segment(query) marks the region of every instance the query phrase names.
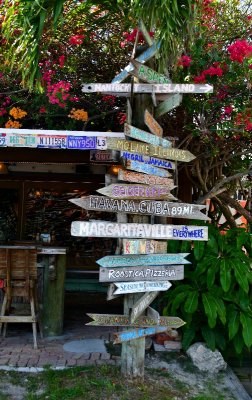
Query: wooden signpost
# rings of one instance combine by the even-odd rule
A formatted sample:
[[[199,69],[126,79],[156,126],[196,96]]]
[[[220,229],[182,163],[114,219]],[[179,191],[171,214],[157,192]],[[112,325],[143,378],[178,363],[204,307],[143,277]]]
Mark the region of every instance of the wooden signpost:
[[[169,148],[172,147],[172,142],[168,140],[161,137],[159,137],[148,132],[142,130],[130,125],[126,124],[125,123],[124,128],[125,135],[131,138],[151,144],[155,146],[161,146],[165,148]]]
[[[161,84],[149,84],[135,83],[133,89],[134,93],[150,93],[166,93],[164,94],[173,93],[188,93],[193,94],[200,93],[205,94],[213,92],[213,86],[206,84],[195,84],[191,83],[185,84],[175,84],[171,83]],[[107,92],[116,94],[125,93],[130,96],[132,89],[131,84],[123,83],[92,83],[88,84],[82,84],[82,92],[86,93],[103,92]]]
[[[156,320],[154,320],[150,317],[146,316],[142,316],[138,317],[135,321],[131,323],[129,316],[125,315],[102,314],[89,313],[87,314],[93,321],[86,324],[86,325],[99,326],[118,326],[141,327],[149,327],[156,326]],[[176,329],[184,325],[186,323],[178,317],[171,317],[167,316],[167,317],[160,316],[159,326],[163,326]]]
[[[137,161],[127,160],[124,163],[124,165],[127,169],[146,174],[151,175],[157,176],[161,177],[166,178],[170,177],[171,175],[168,171],[161,168],[158,168],[154,166],[147,164],[142,163]]]
[[[114,344],[119,344],[123,342],[133,340],[152,335],[159,333],[165,332],[167,329],[167,327],[150,327],[146,328],[139,328],[135,330],[125,331],[117,333],[114,333],[115,337]]]
[[[125,181],[133,183],[138,183],[150,185],[167,185],[172,184],[174,183],[173,179],[166,178],[154,175],[155,176],[143,173],[145,174],[135,172],[131,172],[126,170],[119,170],[118,175],[118,180],[121,181]]]
[[[70,199],[71,202],[87,210],[92,210],[108,212],[117,212],[144,215],[167,216],[165,217],[194,219],[202,220],[206,221],[210,219],[200,211],[207,206],[193,204],[170,202],[166,201],[144,200],[137,201],[133,200],[114,199],[102,196],[94,196],[89,196],[77,199]]]
[[[124,255],[131,254],[163,254],[167,253],[167,242],[165,241],[146,240],[142,239],[143,240],[137,240],[123,239],[123,253]]]
[[[186,258],[190,253],[173,253],[165,254],[155,254],[133,255],[109,255],[102,258],[96,261],[100,266],[106,268],[130,266],[155,266],[159,265],[180,264],[191,264]]]
[[[171,95],[162,102],[157,106],[154,112],[155,118],[157,118],[170,111],[174,108],[178,107],[182,101],[182,95],[177,93],[178,94],[175,94]]]
[[[134,322],[146,309],[151,303],[155,300],[159,293],[160,292],[147,292],[142,296],[138,299],[138,300],[132,307],[130,311],[130,322]]]
[[[159,137],[162,137],[163,135],[163,129],[159,124],[154,118],[148,110],[145,110],[144,117],[144,121],[147,126],[151,132],[155,135]]]
[[[99,271],[99,281],[112,283],[119,282],[135,282],[140,280],[143,281],[153,281],[176,280],[180,280],[184,279],[184,265],[163,265],[161,266],[143,266],[121,267],[101,267]]]
[[[126,238],[138,238],[155,239],[186,240],[192,241],[193,240],[208,241],[208,228],[204,226],[167,225],[158,224],[154,225],[148,224],[126,223],[127,224],[103,221],[73,221],[71,224],[71,235],[81,237],[103,237]]]
[[[166,186],[162,186],[158,185],[154,186],[147,185],[129,184],[123,184],[117,183],[119,184],[112,184],[103,188],[97,190],[97,192],[101,194],[112,198],[121,199],[140,199],[144,198],[151,199],[167,199],[174,200],[176,199],[170,192],[169,188]]]
[[[107,138],[107,148],[111,150],[128,151],[134,153],[138,153],[144,155],[162,158],[170,160],[176,160],[178,161],[189,162],[195,158],[195,156],[187,150],[183,150],[174,148],[164,148],[160,146],[155,146],[148,144],[140,142],[134,141],[129,141],[121,139],[113,138]]]

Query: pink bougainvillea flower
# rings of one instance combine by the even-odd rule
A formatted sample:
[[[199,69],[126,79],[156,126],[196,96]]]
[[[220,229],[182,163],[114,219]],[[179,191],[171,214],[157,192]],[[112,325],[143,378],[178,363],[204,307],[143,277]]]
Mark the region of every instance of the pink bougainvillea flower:
[[[190,67],[192,60],[189,56],[185,55],[183,55],[183,57],[182,55],[178,61],[178,65],[184,67]]]
[[[60,68],[63,68],[64,66],[65,60],[65,56],[63,55],[61,55],[58,60],[58,61]]]
[[[224,109],[224,114],[229,115],[233,112],[233,108],[232,105],[228,105],[230,106],[226,106]]]
[[[85,36],[80,34],[76,34],[78,35],[74,35],[69,38],[69,44],[74,45],[76,45],[77,46],[82,44]]]
[[[235,42],[227,48],[228,52],[229,52],[231,61],[236,61],[240,63],[242,63],[246,57],[249,57],[252,53],[252,46],[245,40],[236,40],[236,42]]]
[[[46,113],[47,110],[46,109],[43,105],[42,107],[40,107],[39,111],[42,115],[42,113]]]

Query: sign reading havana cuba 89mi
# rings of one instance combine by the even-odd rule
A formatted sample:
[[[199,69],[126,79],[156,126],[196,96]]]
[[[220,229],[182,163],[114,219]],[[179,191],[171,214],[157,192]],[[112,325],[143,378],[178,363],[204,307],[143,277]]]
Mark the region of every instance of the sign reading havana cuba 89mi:
[[[94,221],[90,222],[84,221],[73,221],[71,224],[71,235],[81,237],[103,237],[126,238],[145,238],[150,239],[193,240],[208,241],[208,228],[204,226],[165,225],[159,224],[151,225],[151,224],[123,223],[116,223],[104,221]]]

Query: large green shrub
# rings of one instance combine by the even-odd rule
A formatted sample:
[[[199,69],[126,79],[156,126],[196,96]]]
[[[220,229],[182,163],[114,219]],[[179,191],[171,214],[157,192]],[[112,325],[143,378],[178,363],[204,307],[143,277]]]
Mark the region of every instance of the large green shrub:
[[[209,225],[209,242],[194,242],[191,250],[191,243],[176,241],[168,241],[168,252],[180,252],[191,251],[190,259],[192,265],[185,265],[185,277],[183,281],[174,282],[174,286],[163,295],[162,302],[164,306],[163,314],[182,317],[187,324],[182,328],[183,336],[182,342],[185,349],[193,342],[203,339],[211,349],[219,348],[220,350],[240,354],[245,350],[250,348],[252,344],[252,309],[251,305],[252,295],[252,272],[251,268],[252,246],[252,236],[243,229],[231,229],[224,234],[220,233],[217,228]]]

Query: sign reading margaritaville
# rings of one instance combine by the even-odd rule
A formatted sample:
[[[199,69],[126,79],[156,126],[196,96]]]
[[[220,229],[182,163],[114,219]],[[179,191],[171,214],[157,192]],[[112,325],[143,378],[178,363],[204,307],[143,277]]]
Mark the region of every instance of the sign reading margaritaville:
[[[131,238],[163,239],[180,240],[197,240],[204,241],[208,240],[208,228],[204,226],[167,225],[157,224],[153,225],[149,224],[125,223],[119,223],[103,221],[73,221],[71,224],[71,235],[81,237],[98,237]]]

